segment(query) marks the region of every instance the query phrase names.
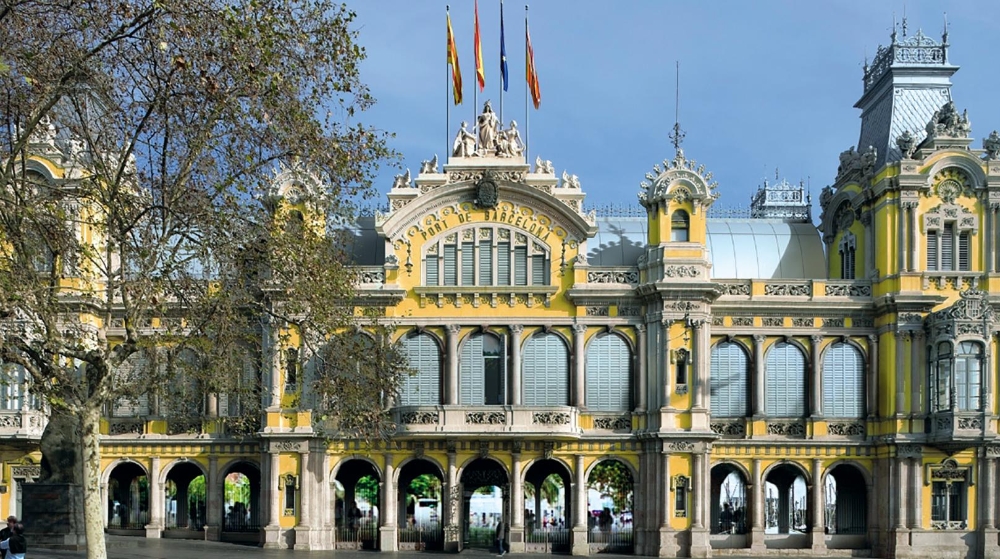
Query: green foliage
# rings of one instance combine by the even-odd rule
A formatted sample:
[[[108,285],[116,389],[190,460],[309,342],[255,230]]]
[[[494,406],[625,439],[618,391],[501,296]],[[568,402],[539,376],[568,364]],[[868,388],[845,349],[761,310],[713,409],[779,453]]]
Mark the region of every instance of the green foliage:
[[[608,497],[612,499],[616,510],[630,510],[632,505],[634,484],[631,473],[625,465],[617,460],[605,460],[594,466],[588,479],[588,486],[600,492],[602,497]]]
[[[423,474],[413,479],[410,484],[408,490],[409,494],[416,498],[431,498],[440,499],[441,495],[441,482],[436,476],[429,474]]]

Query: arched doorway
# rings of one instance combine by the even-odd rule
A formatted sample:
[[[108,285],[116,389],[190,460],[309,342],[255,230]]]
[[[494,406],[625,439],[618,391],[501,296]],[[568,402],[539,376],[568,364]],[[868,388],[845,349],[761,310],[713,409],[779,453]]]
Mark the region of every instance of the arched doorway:
[[[408,462],[400,468],[398,485],[401,495],[400,510],[399,550],[442,550],[444,541],[443,534],[444,521],[442,496],[443,476],[439,467],[429,460],[419,459]]]
[[[114,467],[110,474],[108,482],[108,520],[107,529],[109,533],[132,535],[144,534],[145,527],[149,522],[149,482],[144,468],[135,462],[122,462]]]
[[[747,480],[743,470],[731,463],[721,463],[711,469],[711,520],[710,527],[712,548],[740,548],[747,547],[747,537],[750,511],[747,496]]]
[[[260,524],[260,472],[256,465],[248,462],[238,462],[227,469],[223,477],[222,541],[256,542],[259,536]]]
[[[633,525],[634,481],[631,471],[625,463],[615,459],[601,460],[595,465],[588,476],[587,492],[588,498],[588,541],[591,545],[591,552],[633,553]]]
[[[530,552],[568,552],[570,548],[570,529],[573,524],[571,496],[571,474],[567,467],[559,461],[551,459],[544,459],[531,464],[526,473],[524,488],[525,504],[526,550]]]
[[[850,464],[838,464],[832,468],[825,478],[824,490],[825,500],[825,531],[828,535],[826,547],[840,549],[867,549],[867,512],[868,507],[867,490],[867,482],[863,473],[857,466]]]
[[[809,544],[808,493],[807,479],[803,469],[792,463],[783,463],[772,468],[766,475],[763,489],[765,493],[765,540],[770,548],[792,548],[805,547]]]
[[[206,479],[202,469],[192,461],[177,463],[168,472],[164,488],[165,492],[165,530],[164,537],[199,539],[203,537],[202,532],[208,521],[206,514],[207,504]]]
[[[464,468],[461,475],[461,482],[463,489],[463,531],[464,547],[491,549],[495,546],[496,529],[499,522],[506,520],[509,526],[509,479],[506,471],[500,463],[490,459],[478,458]]]
[[[378,471],[370,462],[358,459],[346,460],[338,469],[335,478],[334,510],[336,543],[336,549],[376,549],[378,540],[380,492],[381,477]]]

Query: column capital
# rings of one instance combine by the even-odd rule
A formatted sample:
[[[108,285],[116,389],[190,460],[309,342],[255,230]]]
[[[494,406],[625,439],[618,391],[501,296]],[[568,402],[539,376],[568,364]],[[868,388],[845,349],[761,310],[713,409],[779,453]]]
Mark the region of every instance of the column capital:
[[[646,332],[647,328],[646,324],[638,324],[634,326],[635,330],[639,333],[643,333]]]
[[[460,333],[462,326],[455,324],[450,324],[446,326],[446,331],[448,335],[454,336]]]
[[[518,335],[522,333],[524,329],[524,326],[519,324],[513,324],[508,327],[511,333],[514,334],[518,334]]]
[[[755,334],[752,336],[753,342],[754,340],[755,345],[762,345],[768,336],[761,334]]]
[[[824,338],[824,336],[820,335],[815,335],[810,336],[811,343],[815,346],[819,346],[822,342]]]
[[[586,333],[588,326],[584,324],[572,324],[571,329],[575,335],[582,335]]]
[[[877,344],[878,342],[878,336],[874,334],[867,334],[866,338],[869,344]]]

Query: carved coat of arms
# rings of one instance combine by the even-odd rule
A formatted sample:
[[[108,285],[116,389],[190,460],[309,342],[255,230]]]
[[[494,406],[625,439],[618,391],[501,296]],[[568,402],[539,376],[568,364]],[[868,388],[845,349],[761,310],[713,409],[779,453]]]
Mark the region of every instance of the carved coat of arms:
[[[479,208],[494,208],[497,206],[499,197],[499,188],[491,174],[487,173],[480,179],[476,185],[476,203]]]

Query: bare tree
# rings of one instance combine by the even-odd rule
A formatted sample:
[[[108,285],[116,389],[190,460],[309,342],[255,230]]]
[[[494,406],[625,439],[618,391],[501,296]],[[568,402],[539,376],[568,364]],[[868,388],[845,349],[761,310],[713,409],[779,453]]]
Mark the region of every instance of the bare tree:
[[[81,452],[88,558],[105,558],[100,480],[99,420],[109,407],[145,398],[159,398],[162,416],[211,417],[225,407],[228,421],[247,432],[255,429],[262,406],[272,404],[258,369],[271,366],[267,333],[281,325],[281,333],[318,346],[307,351],[322,356],[328,335],[356,328],[359,305],[339,226],[354,216],[351,203],[371,194],[370,176],[390,154],[383,134],[357,122],[357,115],[373,102],[357,71],[364,54],[351,27],[354,14],[329,0],[95,0],[88,2],[21,0],[0,7],[0,318],[0,360],[27,370],[32,390],[48,402],[54,418],[43,438],[43,452],[59,421],[79,422],[77,445]],[[340,426],[363,438],[387,432],[384,406],[370,406],[370,394],[394,395],[402,365],[376,317],[378,367],[367,366],[372,344],[339,344],[337,358],[366,363],[347,374],[320,374],[326,415],[351,414]]]

